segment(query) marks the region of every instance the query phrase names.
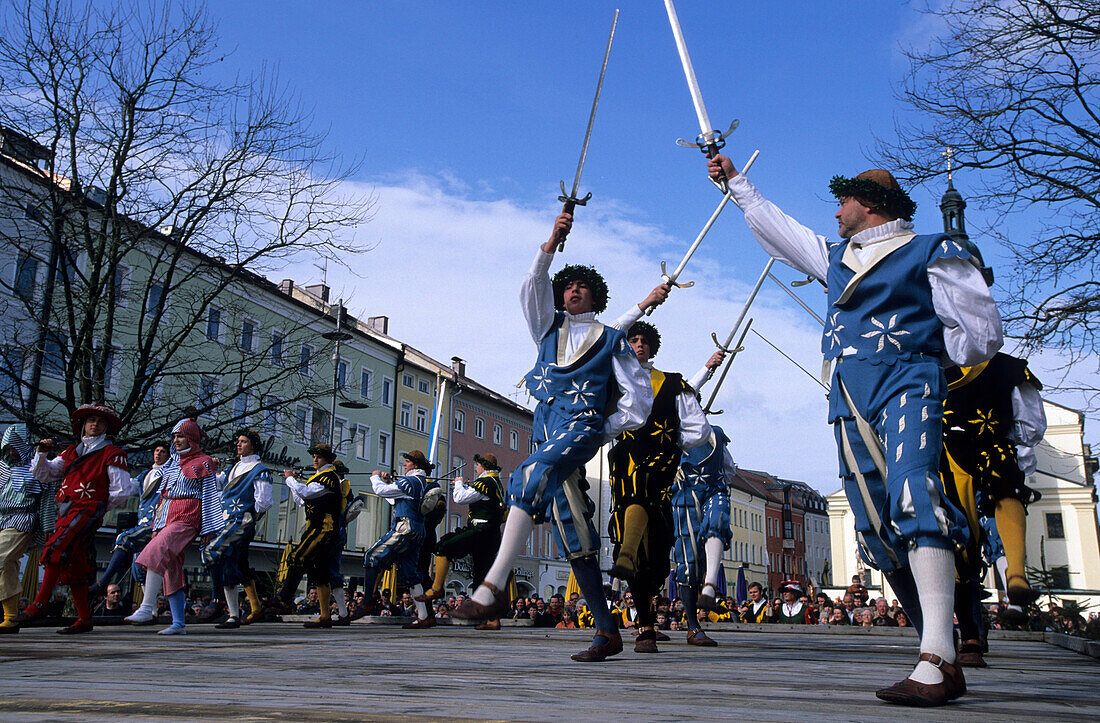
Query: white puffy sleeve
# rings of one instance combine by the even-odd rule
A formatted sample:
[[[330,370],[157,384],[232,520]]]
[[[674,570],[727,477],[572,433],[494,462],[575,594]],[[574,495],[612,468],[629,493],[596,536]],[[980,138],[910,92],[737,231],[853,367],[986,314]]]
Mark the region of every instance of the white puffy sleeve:
[[[998,310],[981,273],[971,261],[957,257],[941,257],[929,263],[927,272],[932,294],[933,307],[943,326],[944,340],[948,357],[959,366],[973,366],[991,358],[1003,345],[1002,325]]]
[[[521,306],[532,337],[536,344],[539,344],[552,327],[555,313],[553,289],[548,271],[554,255],[545,253],[539,248],[531,267],[525,276],[521,285],[520,296]]]
[[[827,241],[783,212],[771,202],[766,200],[744,175],[739,174],[729,180],[729,188],[735,202],[743,210],[746,222],[757,241],[770,256],[804,273],[826,280],[829,262]]]

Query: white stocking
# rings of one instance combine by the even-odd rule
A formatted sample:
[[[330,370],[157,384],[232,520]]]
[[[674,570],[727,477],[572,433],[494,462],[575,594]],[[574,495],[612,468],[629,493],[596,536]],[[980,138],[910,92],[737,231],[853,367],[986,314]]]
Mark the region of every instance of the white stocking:
[[[483,580],[499,589],[503,589],[512,570],[515,558],[522,552],[534,527],[532,516],[520,508],[514,506],[510,508],[503,532],[499,550],[492,566]],[[490,605],[494,602],[492,594],[486,586],[480,585],[472,596],[473,600],[482,605]]]
[[[920,652],[937,655],[950,665],[955,662],[953,637],[955,562],[952,551],[934,547],[924,546],[911,549],[908,556],[910,566],[918,593],[923,621],[923,634],[920,641]],[[921,661],[909,677],[916,681],[928,684],[943,682],[943,673],[929,662]]]
[[[229,616],[234,619],[239,619],[240,615],[239,594],[238,586],[233,586],[227,586],[223,588],[224,590]]]

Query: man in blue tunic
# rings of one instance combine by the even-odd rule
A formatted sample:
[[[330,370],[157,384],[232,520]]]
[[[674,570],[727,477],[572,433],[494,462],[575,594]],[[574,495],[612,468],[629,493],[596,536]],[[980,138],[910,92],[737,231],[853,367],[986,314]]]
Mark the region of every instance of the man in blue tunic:
[[[407,587],[414,598],[423,595],[422,571],[419,565],[420,551],[426,536],[425,515],[436,509],[442,492],[436,481],[426,479],[434,466],[419,449],[403,454],[403,475],[395,480],[375,469],[371,479],[373,491],[393,505],[391,527],[365,554],[364,591],[369,598],[373,596],[378,576],[391,565],[397,563],[398,585]],[[433,627],[436,619],[423,601],[416,601],[417,620],[405,625],[406,630]]]
[[[250,429],[242,429],[237,432],[236,448],[239,459],[227,473],[218,473],[217,480],[221,490],[224,524],[222,530],[203,548],[202,559],[208,569],[219,568],[228,610],[228,618],[214,626],[219,629],[232,629],[262,619],[262,605],[249,563],[249,547],[255,535],[257,522],[272,505],[272,490],[269,470],[262,463],[259,458],[262,442],[258,433]],[[243,585],[252,609],[249,619],[241,620],[238,585]]]
[[[938,470],[942,441],[942,410],[947,387],[942,362],[970,366],[992,357],[1002,344],[1001,320],[983,277],[971,254],[945,234],[915,235],[911,221],[916,205],[887,170],[873,169],[852,178],[834,177],[829,188],[841,204],[836,216],[840,240],[833,243],[798,223],[765,199],[724,155],[707,161],[711,178],[730,178],[730,191],[756,238],[770,255],[827,283],[829,304],[821,351],[834,365],[828,415],[834,426],[846,494],[856,518],[857,537],[863,559],[882,570],[921,633],[920,658],[910,677],[876,694],[889,702],[914,706],[939,706],[966,693],[965,679],[956,665],[952,634],[954,591],[954,552],[967,538],[966,518],[945,498]]]
[[[549,240],[542,244],[521,288],[521,303],[531,336],[539,350],[535,367],[523,378],[528,392],[538,401],[533,422],[536,451],[513,472],[507,489],[509,511],[497,557],[478,589],[453,613],[453,617],[487,619],[506,612],[510,604],[504,591],[515,558],[522,550],[536,522],[552,520],[562,549],[565,553],[595,621],[596,633],[591,647],[571,657],[582,662],[600,661],[622,651],[622,640],[606,603],[598,560],[600,537],[592,521],[593,505],[586,492],[583,466],[603,444],[625,431],[641,428],[651,411],[653,394],[649,374],[643,369],[621,330],[603,325],[594,318],[607,307],[607,284],[592,267],[572,265],[564,267],[551,281],[547,271],[560,242],[567,236],[572,224],[572,214],[559,214]]]

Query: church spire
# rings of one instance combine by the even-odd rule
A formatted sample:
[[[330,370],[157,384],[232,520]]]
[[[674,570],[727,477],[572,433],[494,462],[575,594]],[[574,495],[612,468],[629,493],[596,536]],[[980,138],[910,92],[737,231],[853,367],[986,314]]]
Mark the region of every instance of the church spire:
[[[965,227],[965,211],[966,203],[962,196],[953,185],[953,176],[951,164],[953,150],[949,148],[942,154],[947,157],[948,187],[941,200],[940,206],[943,218],[944,232],[960,243],[969,240]]]

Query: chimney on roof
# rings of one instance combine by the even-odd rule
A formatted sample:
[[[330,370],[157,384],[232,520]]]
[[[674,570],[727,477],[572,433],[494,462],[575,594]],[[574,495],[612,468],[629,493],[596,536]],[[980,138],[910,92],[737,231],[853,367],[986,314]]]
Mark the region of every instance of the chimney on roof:
[[[458,377],[466,377],[466,364],[464,360],[456,356],[451,359],[452,363],[451,368]]]
[[[278,285],[279,291],[284,294],[289,296],[292,295],[294,287],[294,281],[291,279],[283,279]]]
[[[388,335],[388,328],[389,320],[388,316],[375,316],[367,318],[367,326],[371,330],[384,335]]]
[[[324,303],[328,303],[330,294],[330,287],[325,284],[316,284],[314,285],[306,286],[305,289],[308,292],[320,297],[321,301]]]

